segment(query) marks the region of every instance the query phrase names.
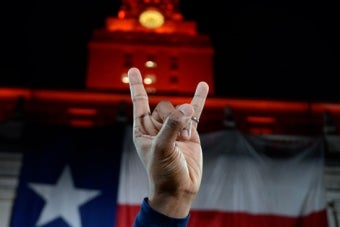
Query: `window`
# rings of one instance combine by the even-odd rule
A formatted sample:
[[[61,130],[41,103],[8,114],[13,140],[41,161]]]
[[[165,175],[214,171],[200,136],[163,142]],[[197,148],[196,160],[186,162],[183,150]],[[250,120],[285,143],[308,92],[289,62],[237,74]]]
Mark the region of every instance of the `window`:
[[[170,69],[173,70],[178,70],[179,67],[178,62],[178,58],[174,56],[173,55],[170,59]]]
[[[133,66],[132,60],[133,58],[132,54],[128,53],[129,54],[125,54],[124,59],[124,64],[125,68],[129,68]]]
[[[149,55],[148,54],[147,59],[145,63],[145,67],[148,68],[156,68],[157,66],[156,57],[153,55]]]
[[[178,84],[179,82],[178,76],[176,75],[171,75],[169,79],[170,84]]]

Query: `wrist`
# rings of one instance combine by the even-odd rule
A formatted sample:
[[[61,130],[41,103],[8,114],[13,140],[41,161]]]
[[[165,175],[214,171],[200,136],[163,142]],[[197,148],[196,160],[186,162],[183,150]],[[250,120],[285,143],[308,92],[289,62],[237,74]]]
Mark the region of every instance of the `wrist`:
[[[191,194],[187,194],[185,193],[181,195],[173,195],[163,194],[153,195],[148,198],[148,202],[151,207],[155,210],[167,216],[174,218],[184,218],[188,216],[194,199],[195,195]]]

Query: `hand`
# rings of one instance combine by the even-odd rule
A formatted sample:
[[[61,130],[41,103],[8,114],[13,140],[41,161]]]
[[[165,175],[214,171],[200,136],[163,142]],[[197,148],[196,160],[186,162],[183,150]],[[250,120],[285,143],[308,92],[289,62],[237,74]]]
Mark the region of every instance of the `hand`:
[[[167,216],[181,218],[186,217],[190,210],[193,201],[200,187],[202,175],[202,150],[199,135],[197,131],[197,122],[191,119],[199,119],[201,115],[209,89],[208,84],[204,82],[198,83],[195,94],[190,104],[188,103],[179,105],[175,107],[168,101],[160,101],[152,112],[150,110],[148,96],[144,87],[140,71],[136,68],[131,68],[128,73],[131,96],[133,103],[133,140],[138,154],[147,172],[149,183],[150,194],[148,200],[151,207]]]

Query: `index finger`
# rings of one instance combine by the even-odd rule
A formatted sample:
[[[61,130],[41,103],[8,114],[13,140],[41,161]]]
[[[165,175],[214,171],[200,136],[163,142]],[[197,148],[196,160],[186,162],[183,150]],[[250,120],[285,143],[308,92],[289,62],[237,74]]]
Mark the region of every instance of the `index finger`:
[[[207,83],[205,82],[201,82],[197,85],[195,93],[191,102],[192,107],[193,105],[194,112],[193,117],[197,118],[195,119],[200,119],[201,114],[203,110],[208,93],[209,89],[209,87]]]
[[[148,100],[148,96],[143,84],[142,77],[140,72],[136,67],[135,69],[134,67],[129,69],[128,73],[130,88],[131,97],[133,104],[133,112],[134,118],[136,118],[141,117],[145,115],[150,114],[150,109]]]

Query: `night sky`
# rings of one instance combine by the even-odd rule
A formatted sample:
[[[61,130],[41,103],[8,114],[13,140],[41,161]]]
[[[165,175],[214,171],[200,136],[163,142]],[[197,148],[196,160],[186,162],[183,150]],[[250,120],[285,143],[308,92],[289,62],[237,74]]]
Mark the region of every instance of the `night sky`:
[[[337,81],[340,75],[339,28],[339,11],[334,1],[283,1],[255,0],[251,1],[201,0],[181,0],[180,7],[185,19],[197,21],[199,32],[210,35],[212,44],[215,50],[214,73],[216,96],[235,98],[255,98],[312,101],[323,101],[340,102],[340,87]],[[94,29],[103,27],[106,16],[115,16],[120,6],[120,0],[79,0],[75,1],[59,0],[29,0],[2,3],[1,42],[0,86],[63,89],[85,89],[87,54],[87,44]]]

